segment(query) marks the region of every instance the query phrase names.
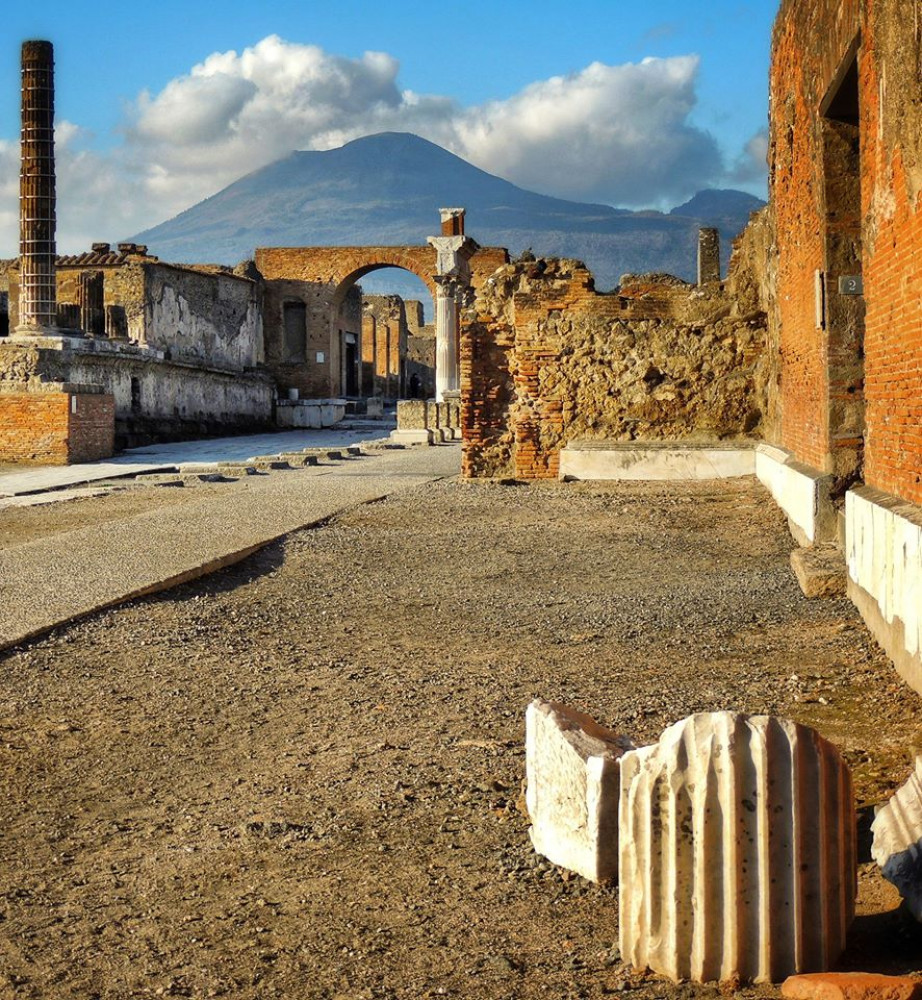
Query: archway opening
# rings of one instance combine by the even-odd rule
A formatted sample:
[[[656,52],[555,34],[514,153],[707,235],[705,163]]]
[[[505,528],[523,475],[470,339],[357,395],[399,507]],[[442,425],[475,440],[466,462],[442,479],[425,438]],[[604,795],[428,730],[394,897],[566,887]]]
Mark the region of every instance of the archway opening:
[[[344,395],[380,399],[385,406],[401,398],[432,398],[435,393],[435,349],[434,306],[431,289],[415,272],[389,264],[365,266],[350,274],[337,289],[333,311],[334,341],[339,343],[342,368],[341,379]]]

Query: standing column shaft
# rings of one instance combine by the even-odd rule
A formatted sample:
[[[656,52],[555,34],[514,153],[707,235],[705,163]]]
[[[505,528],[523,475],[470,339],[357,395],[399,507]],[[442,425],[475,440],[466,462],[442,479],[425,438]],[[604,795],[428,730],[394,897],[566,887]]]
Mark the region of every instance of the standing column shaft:
[[[56,325],[55,234],[56,230],[55,209],[54,114],[53,45],[46,41],[25,41],[22,47],[22,111],[21,134],[20,235],[20,290],[19,329],[23,332],[39,333]]]
[[[458,309],[455,293],[454,282],[438,282],[435,308],[436,348],[436,401],[443,402],[443,393],[459,390],[458,355]]]
[[[704,227],[699,230],[698,255],[698,285],[721,281],[720,249],[720,236],[718,228]]]

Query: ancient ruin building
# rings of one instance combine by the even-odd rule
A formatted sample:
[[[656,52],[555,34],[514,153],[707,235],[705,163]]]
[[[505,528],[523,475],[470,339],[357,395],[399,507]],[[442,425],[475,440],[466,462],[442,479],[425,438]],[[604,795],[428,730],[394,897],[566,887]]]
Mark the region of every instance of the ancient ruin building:
[[[845,520],[833,520],[830,532],[844,539],[848,558],[849,592],[882,643],[914,685],[922,689],[922,551],[919,527],[922,523],[922,277],[919,252],[922,247],[922,107],[919,100],[919,71],[922,55],[918,10],[896,0],[860,4],[857,0],[818,0],[810,5],[783,0],[774,29],[771,78],[770,187],[774,253],[766,279],[766,301],[770,303],[774,403],[772,438],[813,477],[819,502],[839,501],[847,488]]]
[[[368,394],[394,400],[405,397],[407,378],[406,371],[408,332],[407,313],[404,301],[397,295],[368,295],[363,297],[363,366],[365,385],[369,390]]]
[[[423,303],[417,300],[405,300],[405,311],[408,330],[407,343],[406,376],[406,396],[412,399],[426,399],[435,397],[435,323],[425,323]]]

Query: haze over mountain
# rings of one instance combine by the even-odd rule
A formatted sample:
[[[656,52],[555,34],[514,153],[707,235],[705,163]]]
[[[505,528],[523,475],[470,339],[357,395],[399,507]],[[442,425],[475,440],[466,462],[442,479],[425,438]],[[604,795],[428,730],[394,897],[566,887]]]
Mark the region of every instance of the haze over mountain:
[[[482,170],[429,141],[407,133],[384,133],[355,140],[340,148],[319,152],[296,152],[246,176],[170,220],[132,237],[163,259],[178,262],[211,262],[233,264],[252,255],[257,246],[420,244],[439,231],[439,206],[462,206],[467,209],[466,232],[483,245],[506,246],[514,255],[530,247],[535,253],[580,258],[593,270],[599,290],[613,287],[624,272],[665,271],[690,280],[694,278],[698,227],[712,224],[721,230],[724,262],[729,257],[730,242],[744,227],[750,214],[764,203],[744,192],[712,190],[700,193],[668,214],[654,211],[633,212],[608,206],[567,201],[527,191]],[[367,289],[375,283],[370,275],[362,281]]]

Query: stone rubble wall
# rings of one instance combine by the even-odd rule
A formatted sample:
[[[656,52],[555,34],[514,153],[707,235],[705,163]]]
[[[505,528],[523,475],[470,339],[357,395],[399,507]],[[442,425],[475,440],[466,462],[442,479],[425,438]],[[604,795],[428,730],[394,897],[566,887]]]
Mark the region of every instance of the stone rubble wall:
[[[596,294],[591,274],[580,261],[553,258],[520,261],[501,266],[483,285],[462,321],[461,352],[465,476],[513,475],[526,479],[558,476],[560,447],[580,439],[624,441],[669,440],[722,441],[760,436],[768,405],[767,319],[746,254],[753,251],[754,241],[739,248],[728,282],[699,288],[665,275],[625,276],[617,292]]]
[[[274,385],[268,375],[257,373],[228,372],[165,359],[160,353],[132,345],[90,341],[64,346],[48,337],[34,344],[0,343],[0,403],[6,406],[9,397],[45,393],[48,384],[66,383],[98,387],[112,402],[117,447],[133,446],[155,440],[172,440],[261,428],[268,429],[273,426]]]

